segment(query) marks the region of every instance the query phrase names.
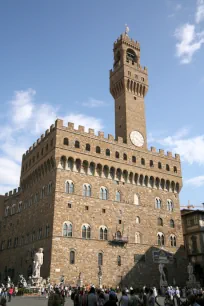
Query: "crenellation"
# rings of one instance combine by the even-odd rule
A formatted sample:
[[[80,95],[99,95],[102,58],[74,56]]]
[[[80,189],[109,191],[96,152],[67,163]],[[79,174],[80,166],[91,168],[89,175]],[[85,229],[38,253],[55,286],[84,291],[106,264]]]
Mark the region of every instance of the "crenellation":
[[[50,131],[48,128],[45,132],[45,136],[49,136],[47,135],[51,132]]]
[[[159,155],[164,156],[165,154],[164,155],[164,150],[163,149],[159,149]]]
[[[16,194],[17,192],[17,188],[13,189],[13,194]]]
[[[68,122],[68,129],[74,130],[74,123]]]
[[[9,192],[9,196],[12,196],[13,192],[12,190],[10,191]]]
[[[180,155],[176,153],[175,155],[175,159],[178,161],[180,161]]]
[[[123,144],[124,142],[123,138],[122,137],[118,137],[117,142],[119,144]]]
[[[156,148],[152,146],[151,146],[150,150],[152,151],[150,152],[156,153]]]
[[[44,134],[41,135],[41,140],[45,139],[44,138]]]
[[[8,192],[6,192],[5,195],[5,197],[8,197]]]
[[[78,131],[82,133],[86,132],[85,131],[85,127],[80,125],[78,127]]]
[[[37,142],[38,145],[41,141],[38,137]]]
[[[167,156],[171,158],[172,158],[172,152],[167,151]]]
[[[104,132],[100,131],[98,131],[98,137],[103,138],[104,138]]]
[[[88,129],[88,133],[95,136],[95,132],[94,129],[90,128]]]
[[[110,141],[114,141],[114,136],[110,134],[108,134],[108,140]]]
[[[58,118],[55,122],[55,126],[56,128],[60,128],[63,127],[63,120],[59,119]]]
[[[31,152],[33,148],[31,145],[29,148],[29,152]]]
[[[54,130],[55,126],[53,123],[50,127],[50,132]]]

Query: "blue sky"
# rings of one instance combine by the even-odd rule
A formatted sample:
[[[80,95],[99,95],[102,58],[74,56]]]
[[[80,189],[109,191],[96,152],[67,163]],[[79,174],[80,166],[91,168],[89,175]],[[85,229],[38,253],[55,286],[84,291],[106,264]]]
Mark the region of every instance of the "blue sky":
[[[198,205],[204,201],[203,187],[204,183],[204,134],[203,130],[204,64],[204,0],[187,0],[183,1],[169,0],[128,0],[112,0],[108,1],[82,0],[69,1],[65,0],[38,0],[32,1],[22,0],[16,1],[9,0],[0,2],[0,85],[1,118],[0,141],[0,194],[18,186],[19,179],[21,156],[38,137],[54,122],[57,117],[90,127],[114,134],[114,102],[109,92],[109,71],[112,67],[113,59],[112,49],[114,40],[124,31],[124,24],[128,24],[130,29],[129,36],[140,42],[141,48],[141,64],[148,67],[149,75],[149,91],[145,100],[147,125],[149,144],[181,154],[184,186],[180,195],[181,205],[186,205],[189,199],[192,204]]]

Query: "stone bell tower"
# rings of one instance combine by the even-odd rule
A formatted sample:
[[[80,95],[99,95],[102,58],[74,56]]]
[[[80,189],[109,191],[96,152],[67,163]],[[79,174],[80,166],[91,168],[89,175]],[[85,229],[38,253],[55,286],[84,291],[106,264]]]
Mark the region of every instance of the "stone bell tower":
[[[116,139],[121,136],[127,144],[133,144],[138,147],[147,148],[146,131],[145,109],[144,98],[148,90],[148,74],[147,69],[140,66],[140,46],[138,42],[129,38],[128,33],[129,30],[127,26],[125,33],[120,36],[114,44],[114,59],[113,70],[110,70],[110,91],[115,101],[115,131]]]

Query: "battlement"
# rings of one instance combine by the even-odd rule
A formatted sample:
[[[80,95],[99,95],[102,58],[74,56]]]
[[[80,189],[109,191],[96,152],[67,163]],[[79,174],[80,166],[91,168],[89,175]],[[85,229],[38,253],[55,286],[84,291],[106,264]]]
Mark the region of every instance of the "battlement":
[[[23,154],[23,161],[36,147],[40,144],[41,144],[48,135],[55,130],[55,127],[53,123],[50,127],[50,129],[47,129],[44,134],[41,135],[41,137],[37,139],[37,141],[33,143],[33,145],[29,147],[29,150],[25,151],[27,152]]]
[[[130,150],[130,146],[125,143],[122,137],[118,137],[118,139],[116,140],[113,135],[110,134],[109,133],[107,139],[104,135],[104,132],[102,131],[98,131],[98,135],[97,133],[96,135],[94,129],[89,128],[87,133],[85,130],[85,127],[80,125],[79,124],[78,129],[75,129],[74,123],[68,122],[68,126],[64,126],[63,120],[59,119],[58,118],[55,122],[55,126],[56,130],[57,128],[69,131],[69,132],[72,131],[78,133],[92,136],[97,139],[107,141],[105,142],[110,142],[111,144],[120,145],[124,145],[124,146],[129,148]],[[166,157],[173,160],[180,161],[180,155],[178,154],[176,154],[173,156],[172,152],[166,152],[162,149],[160,149],[157,151],[155,147],[151,147],[148,151],[158,156],[165,157]],[[140,150],[140,148],[138,148],[136,149]]]
[[[148,75],[148,68],[144,66],[144,67],[139,64],[140,63],[135,63],[135,66],[137,70],[138,71],[146,75]],[[110,77],[114,74],[116,69],[110,69],[109,72]],[[118,65],[117,68],[119,67]]]
[[[124,34],[121,34],[119,38],[114,42],[114,49],[118,47],[118,45],[120,45],[122,43],[126,44],[131,47],[139,51],[140,51],[140,44],[139,42],[134,40],[127,35],[123,33]]]
[[[19,187],[17,188],[16,188],[6,193],[5,194],[5,198],[6,196],[8,200],[9,197],[14,197],[12,196],[19,194],[21,190],[21,188]]]

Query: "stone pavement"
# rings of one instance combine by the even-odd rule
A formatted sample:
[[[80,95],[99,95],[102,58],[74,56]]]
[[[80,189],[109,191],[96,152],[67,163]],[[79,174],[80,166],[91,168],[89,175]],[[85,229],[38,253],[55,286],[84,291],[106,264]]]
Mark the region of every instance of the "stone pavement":
[[[48,299],[47,299],[44,297],[16,297],[11,299],[13,300],[9,303],[6,304],[9,306],[47,306],[48,304]],[[73,301],[69,298],[67,298],[66,301],[65,306],[73,306]],[[162,306],[164,305],[164,298],[160,297],[158,299],[159,304]]]
[[[48,304],[48,299],[47,299],[44,297],[14,297],[9,304],[7,301],[7,305],[10,306],[47,306]],[[71,299],[69,298],[67,298],[65,305],[66,306],[73,306],[73,303]]]

